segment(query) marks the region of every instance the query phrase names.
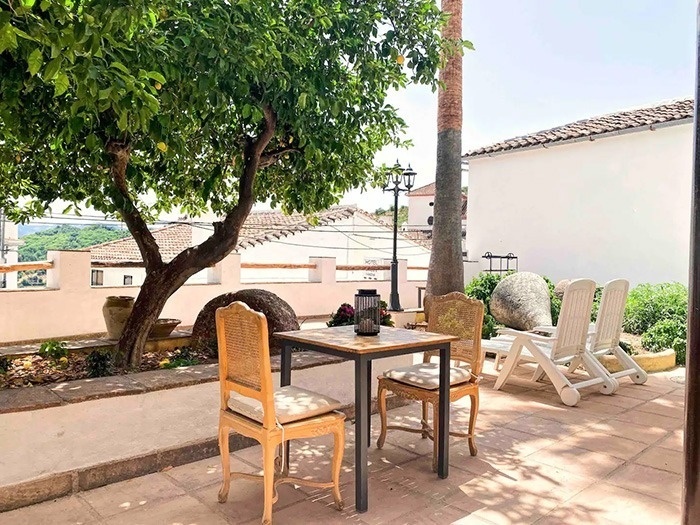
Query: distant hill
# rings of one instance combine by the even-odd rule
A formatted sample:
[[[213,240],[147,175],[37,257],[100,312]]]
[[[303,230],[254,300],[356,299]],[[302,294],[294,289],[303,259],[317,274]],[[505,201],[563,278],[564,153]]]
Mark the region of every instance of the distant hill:
[[[130,236],[129,231],[108,226],[100,225],[79,226],[73,225],[59,225],[20,236],[24,244],[18,248],[19,258],[21,262],[46,260],[47,250],[74,249],[79,249],[101,243]]]
[[[390,206],[388,210],[382,209],[384,208],[379,208],[375,211],[375,215],[380,221],[393,226],[393,206]],[[408,222],[408,206],[403,205],[399,206],[398,213],[398,222],[397,220],[399,226]]]

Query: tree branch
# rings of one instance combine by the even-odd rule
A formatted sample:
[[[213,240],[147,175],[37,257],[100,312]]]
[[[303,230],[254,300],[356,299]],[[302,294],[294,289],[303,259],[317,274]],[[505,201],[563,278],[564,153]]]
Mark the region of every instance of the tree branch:
[[[301,150],[297,148],[289,146],[290,147],[282,147],[265,154],[261,156],[260,165],[261,169],[269,166],[274,164],[280,157],[287,153],[294,152],[298,153]]]
[[[140,251],[147,272],[162,267],[163,263],[159,248],[151,232],[129,194],[126,182],[126,170],[130,155],[130,144],[111,139],[107,143],[107,151],[112,159],[110,170],[112,180],[121,198],[122,203],[115,203],[122,217],[133,237]]]
[[[250,212],[255,201],[253,189],[256,174],[261,165],[261,156],[276,132],[277,118],[275,112],[269,105],[264,105],[263,110],[265,121],[263,129],[257,138],[246,141],[244,156],[245,164],[242,175],[239,181],[239,196],[238,203],[226,216],[223,220],[213,223],[214,229],[213,234],[200,244],[184,251],[168,264],[179,265],[183,259],[188,259],[184,266],[200,266],[205,267],[221,260],[235,248],[240,230]]]

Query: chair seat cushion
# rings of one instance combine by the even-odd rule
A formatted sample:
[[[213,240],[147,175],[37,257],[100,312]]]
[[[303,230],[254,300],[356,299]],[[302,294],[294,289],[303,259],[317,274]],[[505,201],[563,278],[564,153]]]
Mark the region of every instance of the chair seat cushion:
[[[282,424],[293,422],[328,413],[342,407],[341,403],[333,398],[295,386],[284,386],[275,391],[274,396],[275,410],[278,421]],[[229,410],[263,424],[263,411],[262,404],[254,399],[232,392],[228,404]]]
[[[428,390],[434,390],[439,388],[439,363],[421,363],[413,365],[391,369],[384,372],[384,377],[400,382]],[[450,367],[450,380],[451,386],[469,381],[472,376],[470,370],[464,368],[454,367]]]

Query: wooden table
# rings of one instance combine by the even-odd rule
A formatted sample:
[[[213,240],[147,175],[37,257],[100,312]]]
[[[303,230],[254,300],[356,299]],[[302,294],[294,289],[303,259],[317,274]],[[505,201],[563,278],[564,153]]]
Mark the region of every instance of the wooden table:
[[[430,350],[440,350],[440,356],[438,474],[440,478],[446,478],[448,474],[449,452],[449,390],[450,342],[459,339],[453,336],[383,326],[378,336],[356,336],[353,326],[336,327],[275,333],[282,347],[281,364],[281,386],[291,385],[291,358],[292,348],[299,348],[342,357],[355,362],[355,477],[356,511],[365,512],[368,507],[368,478],[367,449],[369,445],[372,360]]]

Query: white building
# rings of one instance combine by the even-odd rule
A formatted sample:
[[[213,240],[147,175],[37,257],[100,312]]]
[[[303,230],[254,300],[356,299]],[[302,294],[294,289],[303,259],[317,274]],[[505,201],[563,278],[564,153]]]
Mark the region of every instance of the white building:
[[[435,187],[435,181],[429,184],[413,190],[408,193],[409,204],[407,229],[411,230],[428,231],[432,230],[434,211]],[[462,222],[464,228],[466,225],[467,197],[468,195],[462,194]]]
[[[413,190],[408,193],[408,222],[403,228],[405,237],[422,242],[428,246],[431,244],[434,213],[435,187],[435,182],[429,184]],[[462,229],[463,243],[462,247],[463,253],[466,249],[464,241],[466,226],[467,196],[462,192]]]
[[[505,141],[469,152],[463,158],[469,165],[469,225],[466,242],[470,260],[479,258],[486,252],[501,254],[514,253],[519,259],[519,269],[540,273],[554,279],[589,277],[601,283],[616,277],[625,277],[635,284],[644,282],[687,281],[689,256],[693,114],[693,99],[685,99],[588,119]],[[489,262],[482,260],[481,269],[487,268]]]
[[[369,214],[352,206],[337,206],[316,214],[317,223],[300,214],[285,215],[277,211],[253,211],[246,220],[234,253],[239,253],[241,262],[241,282],[280,282],[307,281],[309,268],[264,268],[265,265],[286,264],[291,266],[308,264],[310,257],[334,257],[338,266],[361,265],[386,265],[392,256],[392,229]],[[93,265],[91,280],[93,286],[140,286],[145,277],[139,250],[132,237],[108,242],[89,248]],[[213,232],[212,224],[193,222],[166,226],[152,232],[166,262],[188,247],[199,244]],[[408,280],[425,280],[428,271],[419,268],[428,268],[430,249],[419,240],[409,240],[400,233],[397,244],[398,258],[408,261]],[[380,280],[385,278],[385,270],[348,270],[338,271],[338,280]],[[218,280],[213,268],[201,272],[188,280],[190,284],[212,282]]]

